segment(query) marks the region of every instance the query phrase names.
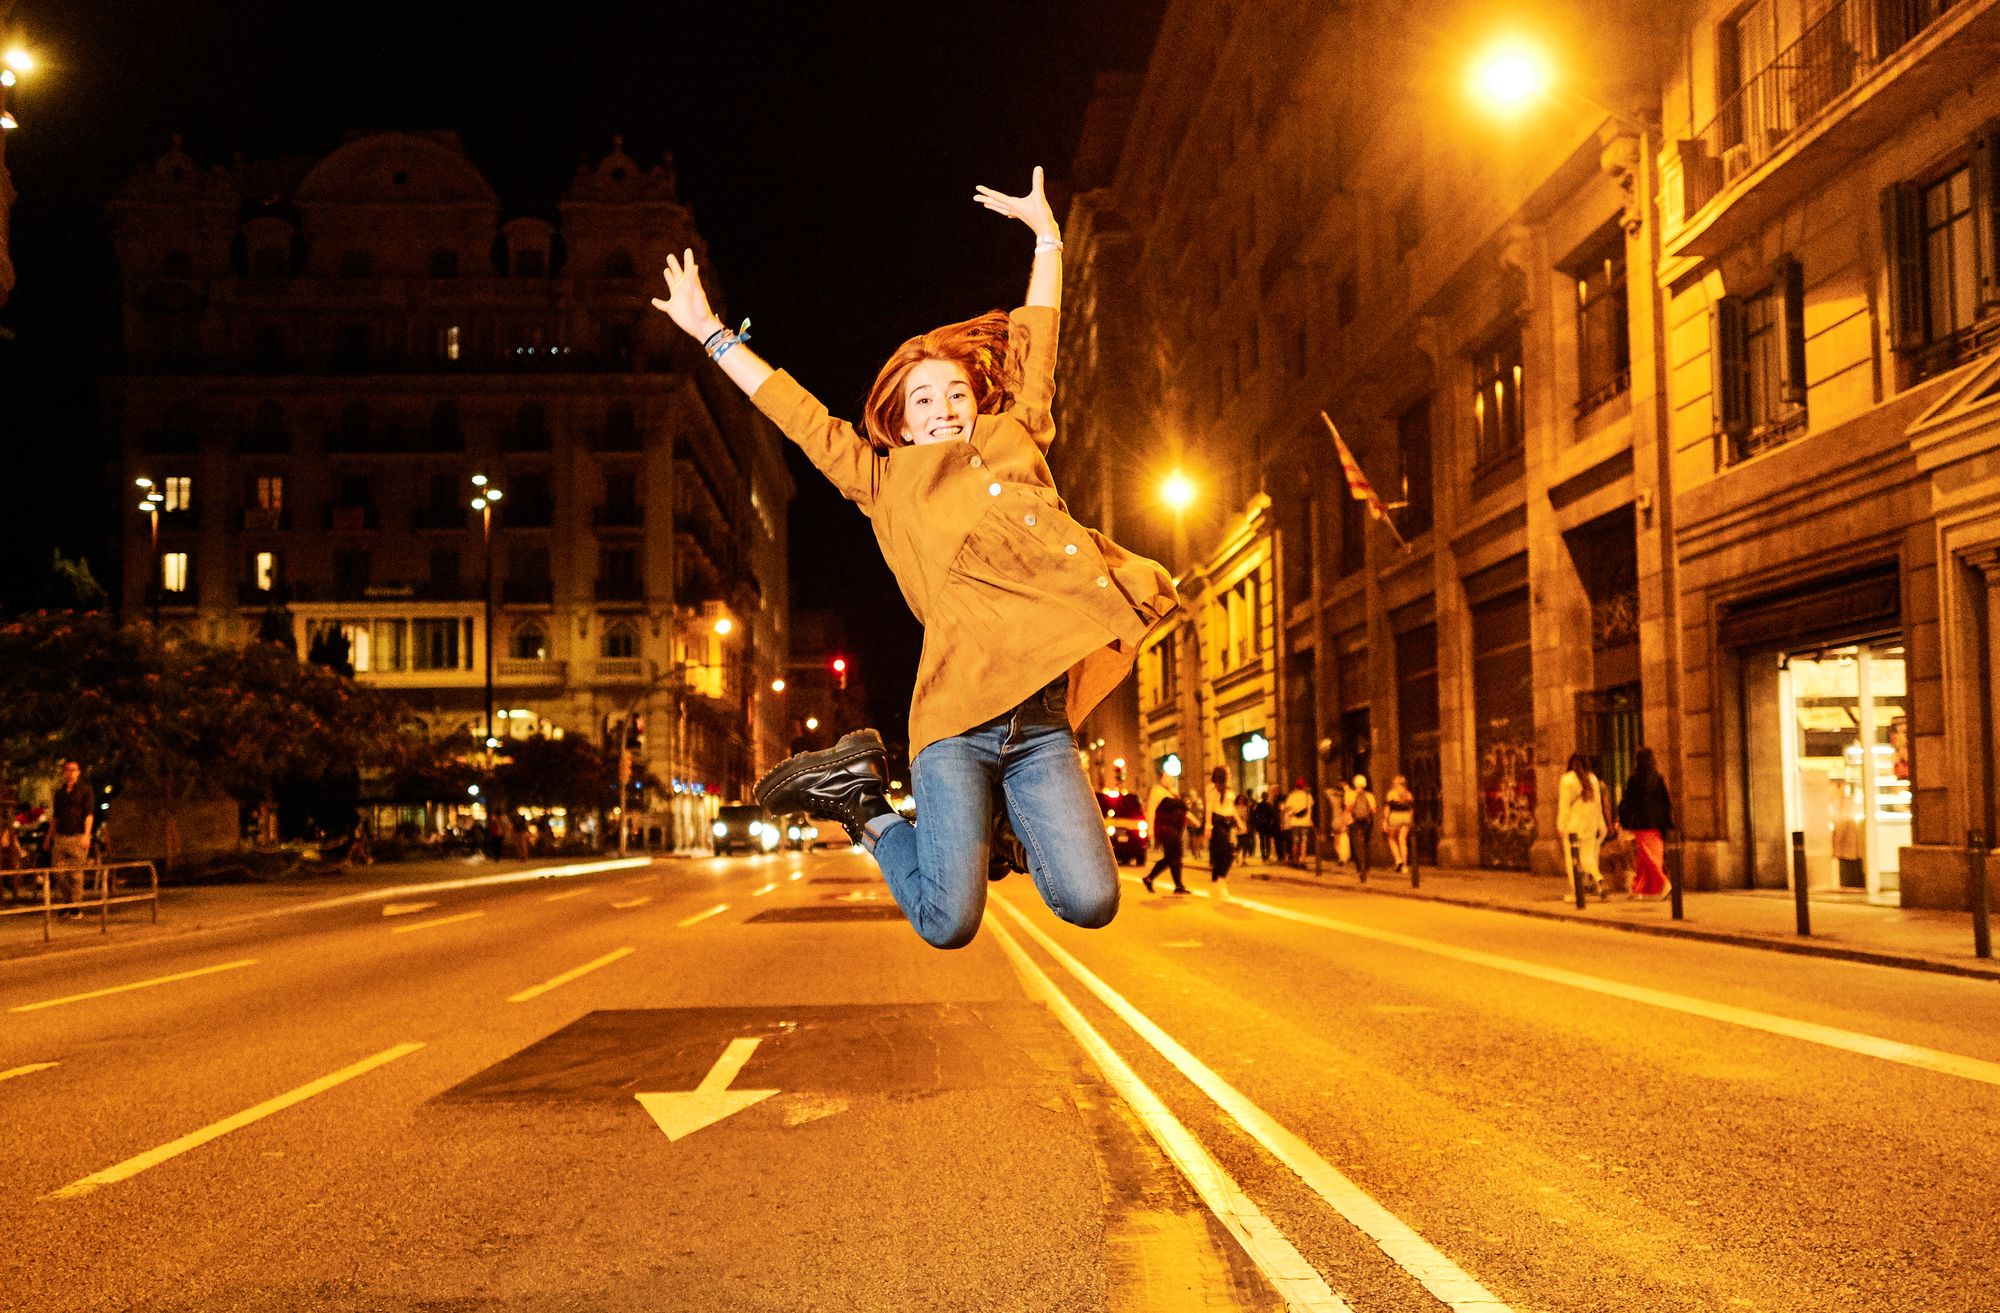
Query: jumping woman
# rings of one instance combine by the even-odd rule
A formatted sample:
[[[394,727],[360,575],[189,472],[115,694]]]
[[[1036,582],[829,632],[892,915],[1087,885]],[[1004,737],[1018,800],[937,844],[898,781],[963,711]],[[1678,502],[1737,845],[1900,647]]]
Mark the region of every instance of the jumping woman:
[[[951,949],[970,943],[984,914],[997,786],[1041,897],[1064,920],[1090,929],[1107,925],[1118,911],[1118,875],[1101,814],[1076,752],[1073,729],[1127,675],[1145,635],[1180,605],[1171,578],[1159,564],[1130,554],[1070,517],[1044,458],[1056,434],[1051,413],[1061,277],[1061,238],[1037,168],[1025,197],[978,187],[975,202],[1027,225],[1037,239],[1026,304],[1010,314],[996,311],[908,339],[885,363],[866,401],[861,433],[751,351],[712,313],[690,249],[664,270],[670,296],[653,304],[668,314],[871,521],[880,549],[926,634],[908,724],[917,825],[896,814],[885,798],[886,753],[876,730],[847,734],[831,749],[791,757],[758,782],[755,798],[772,815],[797,810],[840,823],[871,852],[912,926],[931,945]]]

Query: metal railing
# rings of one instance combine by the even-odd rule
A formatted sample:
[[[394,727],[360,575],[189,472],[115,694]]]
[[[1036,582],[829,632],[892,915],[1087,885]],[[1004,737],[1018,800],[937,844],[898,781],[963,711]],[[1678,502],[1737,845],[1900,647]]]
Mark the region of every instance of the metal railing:
[[[1720,105],[1714,117],[1686,144],[1684,213],[1691,216],[1736,180],[1752,172],[1791,138],[1951,7],[1952,0],[1839,0],[1766,67],[1754,73]]]
[[[140,861],[70,867],[33,868],[29,873],[42,879],[42,903],[38,906],[0,908],[0,916],[40,913],[44,921],[44,942],[50,941],[53,921],[57,912],[74,912],[78,918],[92,909],[97,910],[101,933],[108,934],[108,910],[114,905],[137,902],[151,902],[152,923],[157,924],[159,883],[157,869],[151,861]],[[74,873],[80,895],[88,893],[90,872],[98,872],[99,897],[61,903],[53,903],[53,887],[59,874]],[[148,892],[115,894],[120,872],[144,868],[148,881]]]

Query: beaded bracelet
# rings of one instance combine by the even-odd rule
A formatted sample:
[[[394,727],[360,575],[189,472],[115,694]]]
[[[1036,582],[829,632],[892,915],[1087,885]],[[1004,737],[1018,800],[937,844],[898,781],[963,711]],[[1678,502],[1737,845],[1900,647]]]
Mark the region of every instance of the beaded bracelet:
[[[710,336],[704,343],[704,349],[709,355],[711,359],[719,362],[720,357],[735,345],[750,339],[751,335],[749,331],[751,320],[746,317],[736,332],[731,333],[726,326]]]

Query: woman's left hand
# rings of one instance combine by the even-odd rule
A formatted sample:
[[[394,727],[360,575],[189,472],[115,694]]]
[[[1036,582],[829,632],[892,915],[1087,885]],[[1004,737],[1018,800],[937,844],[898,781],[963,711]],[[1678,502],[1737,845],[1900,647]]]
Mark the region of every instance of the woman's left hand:
[[[1038,166],[1034,168],[1031,189],[1026,195],[1018,197],[1006,195],[984,186],[976,187],[975,200],[993,212],[1018,219],[1028,225],[1038,238],[1059,238],[1059,228],[1044,194],[1043,169]]]

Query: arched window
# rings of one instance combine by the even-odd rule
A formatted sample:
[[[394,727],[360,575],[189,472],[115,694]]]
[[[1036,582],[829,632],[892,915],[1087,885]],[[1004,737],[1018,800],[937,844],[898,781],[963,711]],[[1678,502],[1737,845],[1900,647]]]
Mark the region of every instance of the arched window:
[[[637,657],[639,642],[637,631],[628,621],[618,621],[609,626],[602,637],[601,654],[605,659],[629,659]]]
[[[634,278],[634,263],[631,254],[622,247],[611,251],[605,260],[603,274],[604,278]]]
[[[539,661],[549,659],[546,632],[538,622],[528,621],[517,626],[512,633],[511,651],[513,659]]]
[[[193,277],[192,260],[190,253],[184,250],[175,250],[167,253],[164,257],[162,267],[163,277],[175,279],[185,279]]]

